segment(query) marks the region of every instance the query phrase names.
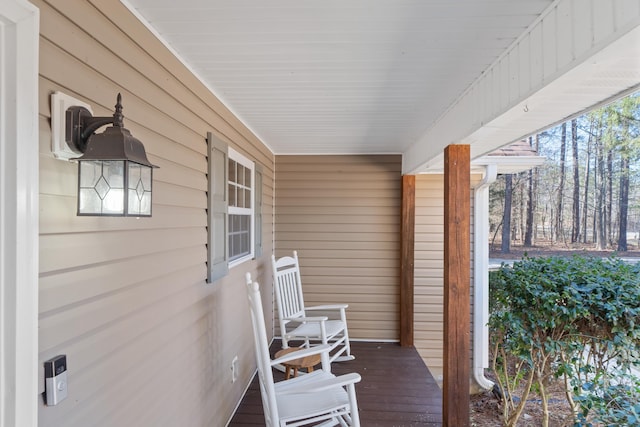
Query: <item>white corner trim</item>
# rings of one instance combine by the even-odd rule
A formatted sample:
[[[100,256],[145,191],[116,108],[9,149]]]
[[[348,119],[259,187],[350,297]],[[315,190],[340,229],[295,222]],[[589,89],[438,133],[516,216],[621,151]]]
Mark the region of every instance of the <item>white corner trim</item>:
[[[38,164],[39,155],[38,136],[38,78],[39,10],[26,0],[3,0],[0,4],[0,192],[2,199],[0,206],[0,427],[37,427],[38,383],[38,217],[39,213]]]

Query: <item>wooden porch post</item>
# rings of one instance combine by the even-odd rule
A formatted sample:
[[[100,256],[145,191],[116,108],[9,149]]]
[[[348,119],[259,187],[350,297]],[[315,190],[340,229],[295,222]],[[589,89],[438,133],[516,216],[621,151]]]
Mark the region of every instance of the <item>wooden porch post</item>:
[[[415,228],[415,175],[404,175],[402,178],[402,198],[401,243],[400,294],[400,345],[404,347],[411,347],[414,343],[414,250]]]
[[[443,407],[443,427],[468,427],[470,423],[469,403],[470,373],[470,214],[470,145],[451,145],[445,148],[444,198],[444,362]]]

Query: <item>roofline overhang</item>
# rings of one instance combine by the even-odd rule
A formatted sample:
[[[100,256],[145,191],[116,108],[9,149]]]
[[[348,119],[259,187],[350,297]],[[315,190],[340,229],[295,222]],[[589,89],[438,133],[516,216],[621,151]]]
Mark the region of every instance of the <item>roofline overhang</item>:
[[[498,156],[486,155],[471,161],[471,174],[484,174],[487,166],[492,165],[496,166],[498,174],[514,174],[530,170],[541,165],[545,162],[546,158],[542,156]],[[440,174],[444,173],[444,164],[437,158],[427,166],[420,174]]]
[[[609,2],[599,12],[602,16],[618,16],[617,25],[603,25],[597,33],[594,27],[581,26],[576,16],[570,13],[559,13],[560,10],[572,10],[572,0],[556,0],[474,83],[404,152],[402,174],[419,174],[441,161],[443,147],[453,144],[469,144],[473,155],[485,155],[497,148],[527,137],[592,109],[603,103],[610,102],[640,88],[640,84],[632,66],[620,71],[621,63],[630,64],[640,53],[640,10],[631,7],[622,14],[617,3]],[[568,46],[573,48],[569,56],[564,49]],[[566,28],[563,32],[556,32],[559,27]],[[616,76],[604,81],[606,75]],[[561,62],[556,58],[567,58]]]

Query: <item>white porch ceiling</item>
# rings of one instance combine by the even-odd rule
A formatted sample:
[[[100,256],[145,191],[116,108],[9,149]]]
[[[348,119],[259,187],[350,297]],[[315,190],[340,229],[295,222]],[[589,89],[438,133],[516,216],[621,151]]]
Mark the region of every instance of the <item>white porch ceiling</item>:
[[[537,22],[547,9],[557,5],[558,0],[261,0],[123,0],[183,61],[243,123],[276,154],[318,154],[423,153],[426,158],[412,159],[414,165],[425,164],[450,141],[427,141],[428,149],[416,149],[416,144],[424,144],[430,130],[510,47]],[[480,141],[482,153],[512,141],[514,137],[510,140]],[[550,115],[546,120],[549,125],[561,119]],[[613,87],[610,95],[621,90]],[[637,85],[640,77],[632,76]],[[469,132],[458,139],[468,138]]]

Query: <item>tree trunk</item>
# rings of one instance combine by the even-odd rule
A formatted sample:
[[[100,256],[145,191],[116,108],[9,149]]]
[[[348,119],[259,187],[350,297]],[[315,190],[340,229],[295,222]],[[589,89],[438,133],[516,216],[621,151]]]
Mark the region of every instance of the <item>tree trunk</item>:
[[[600,137],[598,137],[597,144],[597,163],[596,168],[597,182],[596,187],[595,220],[594,232],[595,234],[596,248],[603,251],[606,247],[606,234],[605,201],[606,193],[605,166],[604,151]]]
[[[628,156],[623,154],[621,165],[620,187],[619,200],[619,233],[617,250],[621,252],[625,252],[628,250],[627,245],[627,225],[628,215],[629,193],[629,182],[630,164]]]
[[[571,243],[575,243],[579,241],[580,233],[580,191],[579,168],[578,137],[577,139],[577,120],[574,118],[571,122],[572,134],[572,144],[573,166],[573,181],[572,220],[572,228]]]
[[[533,184],[532,188],[533,194],[533,205],[532,209],[534,213],[533,216],[533,229],[532,244],[537,241],[538,230],[535,213],[538,208],[538,188],[540,173],[538,168],[536,168],[533,173]],[[539,153],[540,147],[540,134],[536,134],[534,150],[535,149],[536,153]],[[544,229],[544,221],[543,223],[543,231]]]
[[[525,220],[526,216],[525,211],[525,189],[524,180],[520,178],[524,177],[524,173],[518,175],[518,208],[519,212],[518,223],[518,241],[521,242],[524,240],[525,230]]]
[[[556,241],[560,241],[563,240],[563,203],[565,176],[566,148],[566,122],[562,124],[561,131],[560,161],[559,169],[560,171],[560,176],[557,197],[556,210],[555,233]]]
[[[637,147],[637,141],[633,140],[638,137],[639,131],[640,119],[638,115],[640,104],[640,98],[634,97],[629,97],[621,102],[621,110],[618,115],[618,123],[620,127],[622,138],[618,145],[621,154],[620,169],[618,211],[618,241],[617,250],[623,252],[628,251],[627,242],[627,235],[630,177],[631,170],[630,166],[631,160],[634,156],[634,147]]]
[[[511,218],[512,196],[512,174],[505,174],[505,185],[504,208],[503,213],[502,232],[501,253],[509,253],[510,251]]]
[[[524,240],[523,247],[531,247],[532,245],[534,215],[535,205],[534,207],[533,178],[533,170],[529,170],[528,173],[527,199],[526,218],[526,222]],[[532,144],[533,138],[529,136],[529,142],[531,146]]]
[[[591,117],[590,120],[590,126],[587,143],[586,157],[585,166],[584,189],[584,203],[583,207],[582,228],[582,242],[587,244],[588,240],[588,234],[587,225],[588,221],[589,193],[589,183],[591,175],[591,149],[593,136],[594,124],[595,118]]]
[[[607,238],[606,243],[607,247],[611,247],[613,244],[613,219],[612,210],[613,202],[612,198],[613,192],[613,151],[610,147],[607,151],[607,163],[606,167],[607,171],[605,177],[607,184],[606,196],[607,200],[605,207],[606,234]]]

